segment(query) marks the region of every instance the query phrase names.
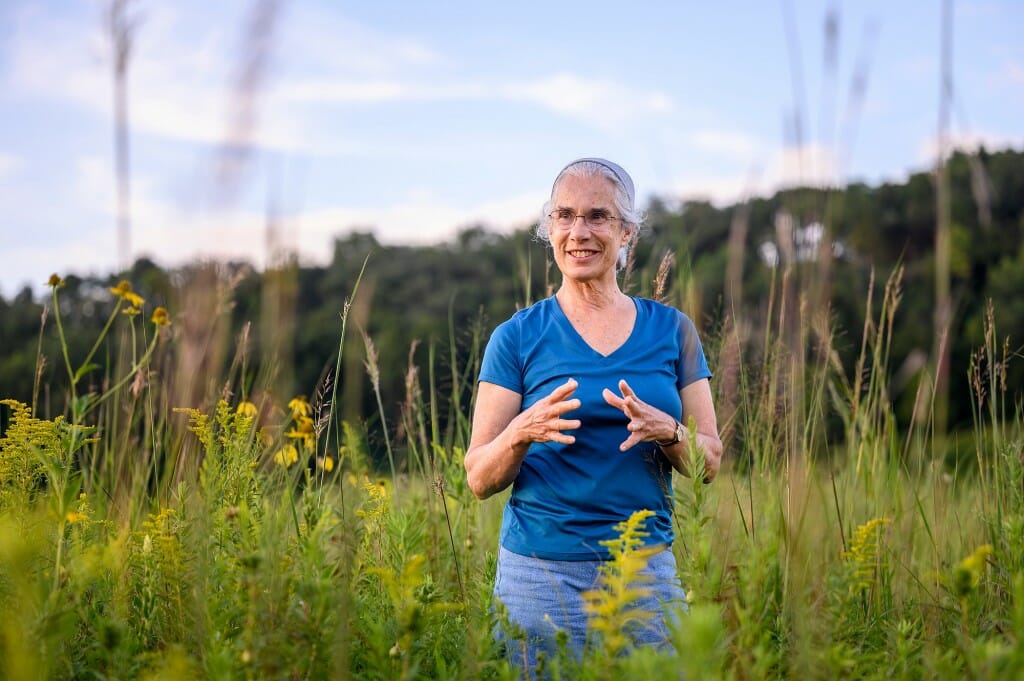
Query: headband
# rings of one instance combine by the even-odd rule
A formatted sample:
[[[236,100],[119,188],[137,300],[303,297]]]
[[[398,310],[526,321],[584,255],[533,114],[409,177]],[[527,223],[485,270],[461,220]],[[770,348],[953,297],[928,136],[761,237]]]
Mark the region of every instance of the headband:
[[[625,190],[629,200],[629,208],[633,210],[635,203],[635,191],[633,182],[630,176],[622,167],[615,163],[602,158],[592,157],[587,157],[575,160],[568,164],[559,173],[554,183],[556,186],[563,173],[572,166],[584,162],[590,162],[603,166],[612,172],[618,180],[620,184]]]

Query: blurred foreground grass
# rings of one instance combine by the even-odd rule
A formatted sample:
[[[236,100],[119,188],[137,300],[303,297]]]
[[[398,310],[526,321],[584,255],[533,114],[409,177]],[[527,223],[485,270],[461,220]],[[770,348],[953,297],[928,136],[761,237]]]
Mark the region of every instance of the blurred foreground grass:
[[[128,283],[114,289],[110,321],[86,358],[63,357],[68,378],[65,416],[37,419],[31,406],[7,401],[10,418],[0,448],[0,678],[206,678],[501,679],[515,676],[489,634],[502,609],[490,597],[503,497],[478,503],[466,487],[461,461],[468,434],[468,405],[446,431],[440,405],[459,404],[459,395],[440,395],[433,379],[424,390],[411,366],[399,437],[387,440],[386,472],[377,470],[366,426],[335,417],[337,396],[329,376],[303,400],[255,389],[240,360],[224,373],[220,398],[206,405],[174,404],[174,325],[189,323],[165,311],[147,316]],[[947,467],[947,445],[925,426],[898,433],[885,384],[888,330],[898,298],[897,276],[879,314],[868,324],[859,374],[847,378],[829,353],[830,332],[813,329],[820,361],[794,363],[783,342],[766,332],[764,363],[737,366],[738,400],[729,419],[732,466],[711,487],[676,478],[677,559],[691,607],[674,634],[674,653],[596,644],[583,660],[562,657],[545,662],[550,676],[569,679],[658,678],[1020,678],[1024,673],[1024,446],[1020,398],[1001,381],[1008,358],[992,330],[973,365],[977,422],[957,445],[975,456]],[[629,596],[611,595],[611,609],[629,610]],[[55,278],[53,308],[60,334],[59,280]],[[708,342],[727,362],[728,338]],[[453,385],[474,379],[467,366]]]

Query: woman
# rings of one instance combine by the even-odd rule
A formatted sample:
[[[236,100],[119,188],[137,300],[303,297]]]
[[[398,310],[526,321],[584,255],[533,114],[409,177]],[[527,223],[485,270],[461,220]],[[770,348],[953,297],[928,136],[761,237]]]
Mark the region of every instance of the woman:
[[[601,563],[610,557],[601,542],[616,536],[614,526],[642,508],[656,512],[646,525],[648,545],[665,547],[649,560],[653,597],[642,605],[653,613],[650,624],[633,636],[638,644],[666,644],[667,629],[662,604],[684,600],[672,552],[671,469],[688,475],[692,460],[691,439],[704,456],[706,482],[718,473],[722,449],[708,380],[710,375],[693,323],[679,311],[650,300],[629,297],[620,290],[616,274],[640,228],[632,179],[619,165],[603,159],[587,158],[572,162],[557,175],[537,233],[550,243],[563,282],[555,295],[519,312],[495,330],[484,353],[470,445],[464,458],[469,486],[480,500],[513,486],[504,511],[495,592],[514,625],[527,634],[527,643],[506,641],[514,662],[534,666],[538,651],[554,651],[557,630],[567,632],[571,649],[579,655],[585,644],[587,622],[580,593],[595,587]],[[693,419],[695,433],[682,425]]]

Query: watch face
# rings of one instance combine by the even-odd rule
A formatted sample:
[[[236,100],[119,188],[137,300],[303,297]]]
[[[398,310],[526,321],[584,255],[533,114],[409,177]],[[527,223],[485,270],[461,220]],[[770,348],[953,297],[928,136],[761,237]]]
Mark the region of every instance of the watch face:
[[[683,426],[681,423],[677,423],[677,427],[675,435],[676,443],[680,442],[684,439],[685,431]]]

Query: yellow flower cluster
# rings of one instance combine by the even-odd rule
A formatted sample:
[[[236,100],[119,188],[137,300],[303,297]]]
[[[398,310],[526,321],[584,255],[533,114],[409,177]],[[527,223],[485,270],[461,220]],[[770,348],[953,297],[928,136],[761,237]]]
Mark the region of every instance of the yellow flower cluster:
[[[295,440],[301,440],[306,449],[311,451],[315,449],[316,445],[316,436],[313,419],[307,416],[300,416],[294,420],[294,424],[291,430],[285,432],[285,437]]]
[[[237,405],[236,412],[237,414],[252,418],[256,417],[258,413],[258,408],[251,402],[243,400]]]
[[[589,619],[589,627],[601,634],[603,647],[610,657],[614,657],[630,643],[626,632],[630,625],[646,621],[653,615],[649,612],[637,607],[637,602],[649,595],[652,591],[643,584],[651,579],[642,573],[650,558],[661,547],[644,547],[644,538],[650,535],[645,530],[646,520],[655,515],[651,510],[642,509],[635,512],[626,520],[615,525],[614,530],[619,533],[617,538],[600,542],[610,550],[611,559],[599,568],[601,576],[598,588],[583,592],[584,609]]]
[[[856,528],[848,550],[843,557],[853,565],[855,580],[853,587],[855,592],[865,591],[871,587],[878,571],[884,563],[881,553],[881,547],[885,527],[892,521],[887,518],[880,517],[872,519]]]
[[[954,568],[952,584],[953,593],[960,598],[964,598],[976,589],[980,583],[982,574],[986,567],[988,557],[993,553],[993,545],[985,544],[980,546],[971,554],[966,557]]]
[[[311,416],[313,409],[305,396],[296,396],[288,402],[287,406],[292,422],[291,428],[282,434],[289,441],[282,445],[274,454],[273,459],[276,465],[288,468],[302,460],[315,462],[316,470],[326,474],[335,470],[337,459],[329,452],[317,453],[318,432],[315,421]],[[243,400],[236,409],[238,414],[254,418],[258,415],[259,411],[255,404]]]
[[[364,475],[362,479],[362,486],[367,495],[363,508],[356,511],[356,515],[372,523],[380,522],[383,517],[387,515],[390,505],[388,484],[386,480],[380,479],[374,482]],[[350,475],[349,481],[354,484],[358,482],[354,475]]]

